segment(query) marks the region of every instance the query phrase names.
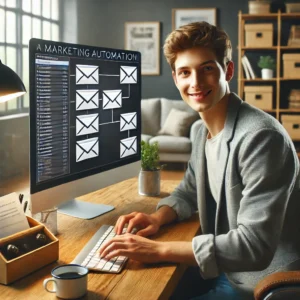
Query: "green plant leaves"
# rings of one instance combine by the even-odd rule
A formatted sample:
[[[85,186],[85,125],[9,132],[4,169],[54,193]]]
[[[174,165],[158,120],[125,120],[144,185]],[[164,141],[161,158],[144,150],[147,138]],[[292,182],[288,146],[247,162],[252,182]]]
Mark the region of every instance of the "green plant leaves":
[[[263,69],[266,68],[266,69],[270,69],[275,70],[276,66],[275,61],[271,56],[260,56],[260,58],[258,62],[258,66]]]
[[[158,142],[154,142],[154,143],[150,145],[150,144],[144,141],[141,141],[141,166],[142,170],[147,171],[152,171],[159,170],[161,167],[159,163],[159,151]]]

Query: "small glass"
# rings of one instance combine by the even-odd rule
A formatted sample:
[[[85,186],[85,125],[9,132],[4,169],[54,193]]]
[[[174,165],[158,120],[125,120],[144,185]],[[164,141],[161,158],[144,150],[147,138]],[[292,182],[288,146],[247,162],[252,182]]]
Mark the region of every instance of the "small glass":
[[[57,230],[57,207],[53,207],[55,208],[48,209],[33,215],[33,218],[37,220],[39,222],[43,224],[55,235],[57,235],[58,231]]]

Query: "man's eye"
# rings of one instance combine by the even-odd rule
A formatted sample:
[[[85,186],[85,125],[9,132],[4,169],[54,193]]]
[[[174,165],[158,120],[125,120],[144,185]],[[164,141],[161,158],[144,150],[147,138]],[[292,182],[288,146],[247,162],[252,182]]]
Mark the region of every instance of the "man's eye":
[[[213,67],[211,66],[205,66],[204,69],[205,71],[209,71],[213,70]]]
[[[182,71],[180,71],[179,74],[180,75],[186,76],[190,73],[188,71],[184,70]]]

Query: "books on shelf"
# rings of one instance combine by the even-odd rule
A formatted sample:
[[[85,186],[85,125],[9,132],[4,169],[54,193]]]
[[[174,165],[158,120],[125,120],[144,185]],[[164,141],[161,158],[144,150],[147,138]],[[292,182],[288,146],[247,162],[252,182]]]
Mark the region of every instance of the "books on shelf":
[[[246,78],[247,79],[255,79],[257,77],[251,65],[249,60],[246,55],[243,55],[241,60],[242,62],[242,63],[244,70]]]

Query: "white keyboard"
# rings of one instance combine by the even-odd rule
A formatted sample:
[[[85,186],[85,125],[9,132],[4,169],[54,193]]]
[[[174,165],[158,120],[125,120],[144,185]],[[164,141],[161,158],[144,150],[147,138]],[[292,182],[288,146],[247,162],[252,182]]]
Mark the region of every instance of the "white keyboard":
[[[102,225],[98,231],[94,235],[84,247],[72,262],[72,263],[81,265],[91,270],[112,273],[117,273],[121,272],[128,258],[123,256],[121,256],[108,260],[99,257],[99,248],[104,242],[109,240],[113,238],[116,234],[114,231],[114,226],[106,225]],[[126,232],[125,228],[122,232]]]

